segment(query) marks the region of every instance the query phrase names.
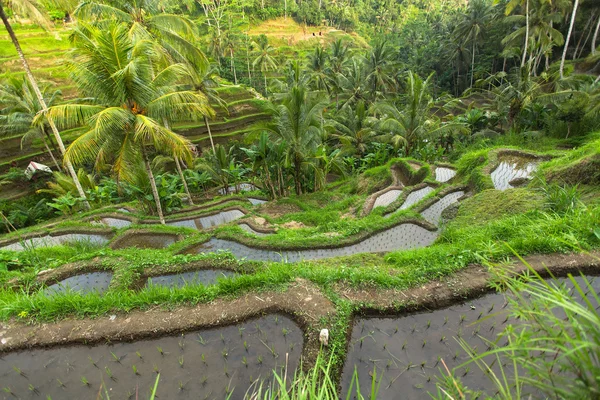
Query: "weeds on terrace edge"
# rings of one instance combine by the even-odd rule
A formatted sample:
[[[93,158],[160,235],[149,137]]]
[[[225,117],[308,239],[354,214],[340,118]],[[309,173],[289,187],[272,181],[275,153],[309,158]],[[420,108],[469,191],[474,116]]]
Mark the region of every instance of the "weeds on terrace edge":
[[[520,320],[517,325],[508,325],[496,342],[489,342],[490,350],[479,354],[463,340],[458,340],[469,356],[469,360],[455,368],[454,372],[470,364],[474,364],[484,372],[491,384],[491,389],[484,397],[492,396],[496,398],[510,400],[523,398],[532,393],[538,393],[539,397],[570,399],[591,399],[600,396],[600,316],[598,312],[600,298],[587,278],[582,275],[583,283],[579,284],[571,274],[567,279],[573,287],[571,292],[554,277],[544,280],[525,260],[520,259],[527,267],[527,273],[524,277],[512,276],[510,271],[489,265],[492,272],[497,275],[498,289],[506,289],[510,295],[508,299],[512,314]],[[467,399],[474,398],[482,394],[463,385],[457,375],[448,374],[438,386],[437,399]],[[495,346],[498,341],[507,343],[502,346]],[[486,360],[493,359],[489,364]]]
[[[302,400],[306,399],[325,400],[340,399],[336,385],[332,378],[334,348],[328,361],[323,358],[322,348],[317,358],[315,365],[308,373],[304,373],[301,365],[296,371],[292,380],[288,382],[287,371],[287,355],[286,359],[286,367],[282,377],[277,371],[273,371],[273,380],[271,384],[267,385],[263,382],[256,381],[246,392],[244,398],[255,400]],[[361,400],[368,399],[373,400],[377,399],[381,378],[377,379],[377,373],[374,369],[370,388],[368,388],[368,396],[363,395],[360,388],[357,371],[355,369],[346,399],[351,399],[354,393],[356,399]]]

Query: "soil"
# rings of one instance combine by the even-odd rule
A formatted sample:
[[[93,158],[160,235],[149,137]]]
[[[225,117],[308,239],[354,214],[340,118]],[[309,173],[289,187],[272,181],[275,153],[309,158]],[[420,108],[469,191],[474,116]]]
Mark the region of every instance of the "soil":
[[[283,229],[284,228],[291,229],[299,229],[306,228],[306,224],[305,226],[303,223],[295,221],[289,221],[289,222],[282,224]]]
[[[259,206],[258,210],[262,214],[264,214],[272,218],[278,218],[288,214],[294,213],[302,211],[299,207],[293,204],[282,203],[274,202],[269,202]]]

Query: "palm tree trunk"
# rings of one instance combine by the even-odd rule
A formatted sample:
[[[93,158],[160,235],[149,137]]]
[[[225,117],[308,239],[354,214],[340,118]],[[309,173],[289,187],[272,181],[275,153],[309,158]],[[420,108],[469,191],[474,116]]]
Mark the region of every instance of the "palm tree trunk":
[[[559,70],[561,79],[564,78],[564,67],[566,56],[568,50],[568,46],[574,26],[579,0],[575,0],[575,1],[572,13],[571,18],[569,29],[565,41],[564,47]]]
[[[152,191],[160,221],[161,224],[165,225],[166,223],[164,217],[159,195],[156,185],[155,179],[151,169],[150,163],[146,151],[145,147],[142,143],[141,150],[145,168],[150,181]]]
[[[529,40],[529,0],[526,0],[526,27],[525,42],[524,47],[521,64],[521,68],[524,67],[527,55],[527,52]]]
[[[474,71],[475,53],[476,48],[475,43],[475,38],[473,38],[472,55],[471,75],[471,82],[470,86],[473,87],[474,75]]]
[[[179,158],[175,156],[174,158],[177,170],[184,187],[186,193],[188,197],[188,201],[189,205],[193,206],[194,205],[191,194],[188,187],[187,183],[180,164]]]
[[[267,80],[265,72],[263,70],[264,84],[265,93],[266,97],[268,95],[267,86]]]
[[[58,171],[61,171],[61,169],[57,161],[47,143],[46,139],[42,136],[42,141],[46,150],[50,156]]]
[[[301,163],[298,157],[295,157],[294,164],[295,173],[294,175],[296,195],[300,195],[302,194],[302,190],[300,176]]]
[[[52,139],[51,135],[49,134],[45,128],[45,127],[42,126],[42,131],[45,136],[47,140],[50,144],[51,145],[53,150],[57,152],[59,152],[59,150],[58,148]]]
[[[232,70],[234,77],[234,82],[237,86],[237,77],[234,60],[233,51],[234,50],[230,49],[231,65]]]
[[[208,119],[205,115],[204,117],[204,121],[207,128],[207,130],[211,144],[212,148],[214,154],[216,154],[216,151],[209,124]]]
[[[596,49],[596,43],[598,35],[600,28],[600,17],[599,17],[592,40],[591,47],[591,54],[594,55],[595,55]]]
[[[593,12],[588,20],[585,25],[578,42],[573,56],[573,60],[577,59],[581,54],[586,45],[588,40],[591,33],[592,27],[591,29],[593,19],[595,18],[595,12]],[[582,45],[582,41],[585,36],[585,39]],[[588,32],[586,36],[586,31]],[[589,27],[589,32],[588,30]]]
[[[30,68],[17,38],[4,11],[4,9],[0,1],[0,18],[2,20],[21,61],[27,77],[31,84],[38,100],[42,108],[42,112],[47,112],[48,108]],[[83,200],[84,204],[87,209],[92,209],[87,199],[82,187],[70,161],[66,161],[65,163],[70,174],[78,191],[79,195]],[[63,158],[66,151],[58,130],[52,119],[48,118],[48,122],[52,130]]]
[[[267,187],[268,187],[273,199],[276,199],[276,195],[274,185],[269,171],[269,167],[267,163],[264,163],[263,166],[265,172],[265,176],[267,180]]]

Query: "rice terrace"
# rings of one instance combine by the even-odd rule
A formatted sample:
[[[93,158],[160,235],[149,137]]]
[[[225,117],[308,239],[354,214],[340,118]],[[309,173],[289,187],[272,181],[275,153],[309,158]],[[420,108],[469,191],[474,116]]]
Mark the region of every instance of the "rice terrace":
[[[0,1],[0,282],[0,399],[343,399],[347,400],[438,399],[599,399],[600,393],[600,3],[589,0],[350,1],[200,0],[180,2],[166,0]]]

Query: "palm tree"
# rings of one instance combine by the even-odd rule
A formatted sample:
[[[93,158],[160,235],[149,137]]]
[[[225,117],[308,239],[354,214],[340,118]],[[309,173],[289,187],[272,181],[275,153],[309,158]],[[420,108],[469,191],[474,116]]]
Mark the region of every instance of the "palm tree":
[[[26,76],[37,98],[42,110],[46,111],[48,107],[34,77],[17,38],[0,1],[0,16],[22,63]],[[35,0],[17,0],[10,3],[16,14],[25,15],[40,25],[46,27],[49,25],[46,15]],[[77,189],[79,195],[83,200],[85,207],[89,209],[91,208],[75,171],[71,163],[65,160],[66,167]],[[63,158],[65,154],[65,147],[56,125],[52,119],[49,117],[47,121],[52,131]]]
[[[236,162],[233,152],[235,148],[231,147],[228,152],[223,145],[217,144],[215,152],[208,152],[207,156],[198,160],[198,169],[209,174],[212,181],[223,188],[223,193],[228,194],[230,185],[232,182],[232,176],[229,172],[235,168]]]
[[[359,101],[353,109],[351,106],[345,106],[336,114],[335,119],[329,122],[328,128],[333,130],[332,136],[340,141],[343,150],[345,154],[356,155],[361,158],[367,153],[368,147],[378,134],[373,128],[373,121],[368,115],[366,106],[364,101]]]
[[[188,64],[199,70],[208,68],[208,61],[205,55],[196,44],[196,24],[187,17],[182,15],[165,13],[160,2],[152,0],[105,0],[101,1],[83,0],[77,7],[74,14],[99,27],[110,25],[115,20],[130,26],[130,35],[136,39],[144,39],[153,38],[165,49],[174,62]]]
[[[528,25],[529,29],[529,59],[531,64],[530,69],[535,73],[542,57],[546,56],[546,64],[548,64],[551,51],[554,46],[560,46],[565,42],[562,33],[553,27],[555,22],[560,22],[562,16],[557,12],[552,12],[549,4],[544,3],[536,7],[534,12],[530,12]],[[526,33],[526,27],[524,26],[513,31],[502,40],[502,44],[507,48],[513,48],[518,46],[518,43],[522,42],[522,38]],[[504,22],[509,23],[522,24],[526,18],[521,15],[514,15],[506,18]]]
[[[37,139],[41,140],[47,152],[57,169],[61,170],[60,166],[48,144],[50,137],[48,131],[49,127],[46,120],[34,125],[33,122],[37,114],[43,110],[35,94],[30,82],[26,78],[9,80],[4,86],[0,87],[0,103],[4,104],[0,112],[0,136],[22,134],[21,143],[21,149],[24,143]],[[45,85],[40,90],[47,105],[52,106],[60,99],[61,93],[59,90],[51,92],[49,86]]]
[[[567,35],[564,46],[559,69],[561,79],[564,78],[564,66],[569,43],[575,22],[576,15],[579,3],[579,0],[575,0],[571,16],[570,23]]]
[[[189,68],[180,63],[164,66],[156,62],[161,60],[162,48],[152,41],[135,38],[128,26],[121,23],[113,22],[102,27],[83,25],[75,30],[72,34],[74,47],[69,65],[72,79],[89,102],[59,105],[49,109],[48,116],[66,126],[81,125],[87,130],[70,145],[65,156],[67,160],[79,163],[90,161],[95,162],[97,169],[110,165],[118,180],[130,181],[136,178],[132,175],[138,165],[143,164],[151,185],[152,193],[161,223],[165,223],[159,196],[150,164],[151,146],[155,152],[191,162],[191,142],[164,126],[165,120],[169,123],[181,120],[189,120],[207,113],[208,102],[206,97],[192,90],[178,90],[177,83],[190,77]]]
[[[387,41],[378,41],[373,46],[366,59],[366,68],[368,72],[367,78],[373,99],[377,99],[379,97],[384,97],[384,92],[394,88],[395,63],[393,59],[393,55],[392,48],[388,45]]]
[[[525,38],[523,47],[523,51],[521,59],[521,68],[523,68],[525,64],[527,57],[527,53],[529,45],[529,35],[530,29],[529,18],[530,0],[510,0],[505,7],[505,15],[509,15],[513,13],[517,8],[524,9],[525,13]]]
[[[310,83],[315,90],[326,90],[329,95],[330,93],[330,87],[329,76],[327,72],[327,54],[321,46],[317,46],[312,53],[308,55],[308,63],[307,67],[310,72]]]
[[[342,39],[338,39],[330,45],[329,58],[329,68],[325,71],[328,75],[328,79],[336,97],[336,108],[339,108],[339,95],[341,91],[340,80],[347,70],[350,59],[350,52],[348,43]]]
[[[368,75],[362,58],[355,57],[351,59],[348,69],[344,74],[337,74],[340,90],[339,92],[343,102],[342,107],[348,105],[352,105],[360,101],[367,101],[369,98]]]
[[[398,148],[403,145],[405,149],[405,154],[410,155],[417,143],[429,137],[436,137],[451,133],[468,131],[464,124],[451,122],[440,124],[438,118],[430,111],[435,103],[431,95],[429,94],[433,73],[429,75],[427,79],[423,80],[415,73],[408,71],[405,85],[406,89],[405,99],[400,106],[389,102],[381,102],[374,104],[371,111],[376,115],[381,116],[377,129],[383,134],[388,136],[388,141]]]
[[[194,89],[208,99],[209,103],[215,104],[224,110],[228,111],[227,104],[219,95],[216,89],[219,85],[219,84],[216,78],[218,75],[217,67],[211,66],[209,68],[202,70],[196,72],[192,78],[191,82]],[[210,106],[207,106],[206,112],[203,116],[204,121],[210,141],[213,152],[215,152],[215,146],[210,127],[209,118],[214,118],[216,114],[214,109]]]
[[[75,14],[90,20],[94,25],[102,27],[116,20],[129,26],[133,38],[147,39],[151,38],[162,46],[168,55],[166,62],[184,63],[190,67],[190,71],[194,73],[196,79],[202,76],[209,67],[208,59],[196,44],[196,25],[187,16],[165,13],[160,3],[153,0],[131,0],[117,1],[113,0],[95,1],[83,0],[75,10]],[[189,204],[194,204],[187,188],[187,183],[181,169],[181,164],[179,159],[175,156],[175,165],[188,195]],[[221,36],[219,30],[217,55],[220,60],[221,53]],[[167,124],[166,129],[171,130]]]
[[[471,42],[471,87],[473,86],[474,80],[474,71],[476,48],[477,44],[481,38],[487,25],[492,17],[492,12],[493,10],[489,2],[485,0],[475,0],[468,2],[466,13],[461,16],[462,19],[457,26],[454,32],[454,35],[461,38],[466,42]]]
[[[284,98],[281,104],[275,108],[273,121],[263,126],[264,129],[270,132],[276,137],[282,140],[287,146],[286,163],[292,167],[296,194],[300,195],[303,191],[303,170],[321,142],[323,131],[321,121],[322,112],[328,102],[319,99],[316,94],[308,92],[304,85],[294,85]]]
[[[225,37],[224,42],[224,46],[229,54],[230,58],[230,68],[234,78],[234,84],[238,84],[236,69],[234,59],[234,51],[237,46],[237,42],[236,38],[232,32],[228,32]]]
[[[258,67],[263,75],[264,81],[265,94],[268,94],[266,72],[277,69],[277,65],[272,55],[274,53],[275,49],[268,44],[268,40],[264,39],[253,43],[253,48],[255,46],[256,56],[252,64],[253,69],[254,68]]]
[[[449,45],[448,49],[449,53],[448,58],[454,65],[456,69],[455,96],[459,96],[462,92],[461,77],[461,66],[467,64],[468,55],[468,51],[465,45],[465,41],[460,38],[453,36],[449,42]]]

